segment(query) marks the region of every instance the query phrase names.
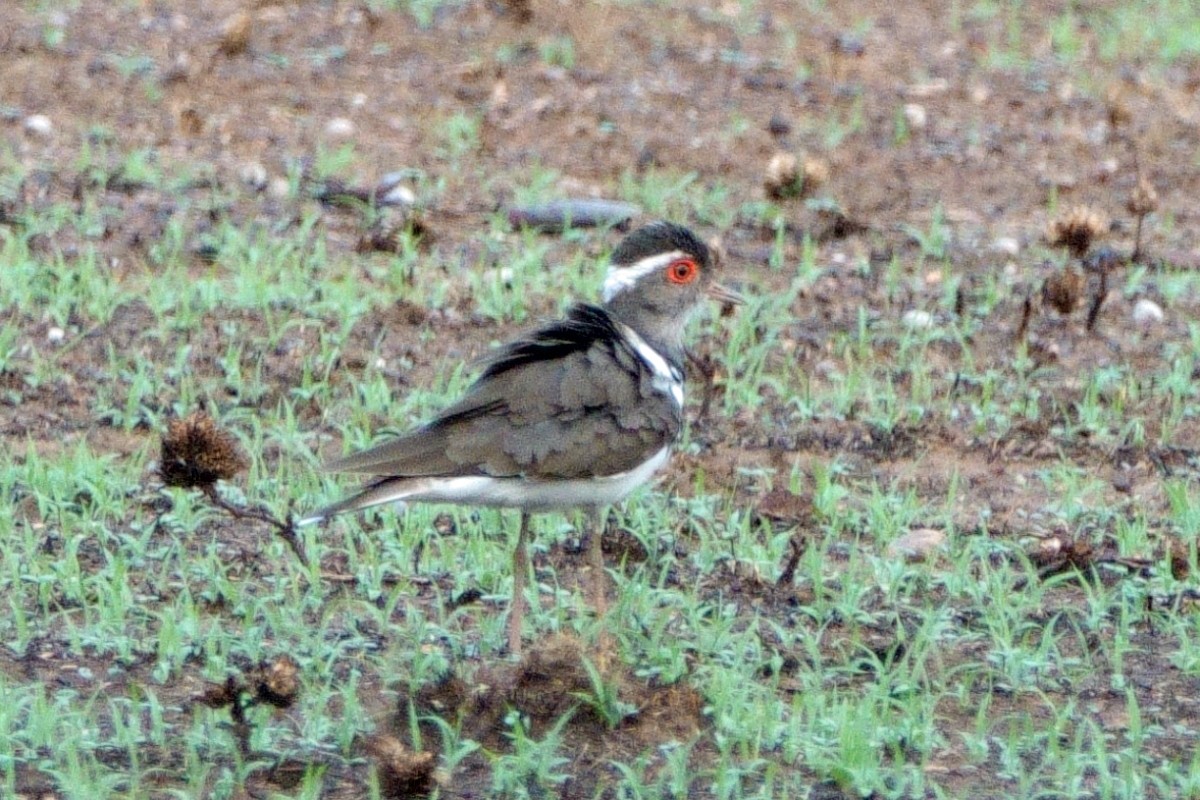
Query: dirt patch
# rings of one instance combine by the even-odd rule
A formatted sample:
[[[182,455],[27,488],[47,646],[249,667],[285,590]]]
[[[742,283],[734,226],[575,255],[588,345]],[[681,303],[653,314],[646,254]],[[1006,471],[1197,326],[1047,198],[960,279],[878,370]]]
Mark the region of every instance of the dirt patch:
[[[390,726],[394,737],[407,737],[415,722],[429,748],[444,751],[444,728],[429,722],[430,716],[439,717],[458,731],[455,740],[472,739],[491,755],[473,754],[464,759],[442,788],[443,796],[460,797],[479,796],[495,785],[496,755],[528,759],[529,743],[552,740],[557,754],[570,757],[570,770],[519,776],[563,798],[591,798],[617,778],[613,762],[644,758],[661,764],[664,746],[691,746],[704,739],[709,728],[701,693],[684,683],[662,686],[636,678],[628,667],[615,664],[602,675],[596,666],[599,655],[578,639],[558,633],[532,649],[518,664],[486,666],[467,680],[452,673],[400,700],[399,710]]]

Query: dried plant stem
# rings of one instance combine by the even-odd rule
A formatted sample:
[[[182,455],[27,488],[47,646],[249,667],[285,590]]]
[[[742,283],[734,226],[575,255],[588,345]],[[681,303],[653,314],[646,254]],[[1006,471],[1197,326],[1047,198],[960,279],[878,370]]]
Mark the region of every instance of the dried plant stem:
[[[235,519],[248,519],[263,522],[275,528],[276,532],[288,545],[303,566],[308,567],[309,561],[297,536],[294,523],[289,513],[287,521],[280,520],[266,510],[259,507],[245,507],[230,502],[221,497],[214,484],[208,484],[199,488],[213,505],[226,512]]]
[[[1033,305],[1032,298],[1028,293],[1024,299],[1021,320],[1014,338],[1018,342],[1023,342],[1026,338],[1033,311]]]
[[[1143,226],[1145,214],[1138,214],[1136,218],[1135,229],[1135,245],[1130,260],[1136,264],[1142,260],[1142,240]]]
[[[701,421],[707,418],[715,392],[714,384],[716,372],[716,366],[711,357],[707,355],[703,356],[698,356],[690,350],[686,350],[685,355],[690,365],[694,366],[703,378],[703,384],[701,408],[698,413],[697,421]]]
[[[1087,317],[1086,330],[1091,331],[1094,329],[1102,306],[1106,298],[1108,292],[1107,279],[1107,269],[1101,269],[1099,276],[1099,285],[1090,305]]]

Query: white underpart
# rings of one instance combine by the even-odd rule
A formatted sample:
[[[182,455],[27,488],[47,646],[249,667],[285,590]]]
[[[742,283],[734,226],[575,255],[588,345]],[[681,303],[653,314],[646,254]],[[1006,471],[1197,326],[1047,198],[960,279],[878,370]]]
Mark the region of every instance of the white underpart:
[[[618,328],[640,357],[651,369],[653,374],[652,385],[656,390],[673,398],[679,408],[683,408],[684,398],[683,376],[656,350],[631,328],[623,323],[616,323]]]
[[[378,497],[371,505],[401,501],[442,502],[468,505],[521,508],[528,511],[607,505],[621,501],[635,489],[647,482],[668,460],[671,448],[663,447],[640,465],[625,472],[591,478],[560,480],[475,476],[417,478],[397,481],[395,493]]]
[[[635,286],[638,281],[646,275],[663,268],[675,260],[687,257],[683,251],[674,251],[649,257],[628,266],[614,266],[610,267],[602,288],[602,297],[605,303],[611,302],[616,295]]]

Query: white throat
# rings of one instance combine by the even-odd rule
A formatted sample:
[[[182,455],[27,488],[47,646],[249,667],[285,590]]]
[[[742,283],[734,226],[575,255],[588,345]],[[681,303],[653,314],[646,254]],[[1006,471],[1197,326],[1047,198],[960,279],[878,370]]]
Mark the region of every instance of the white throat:
[[[672,398],[680,410],[684,406],[684,392],[683,375],[675,368],[656,350],[629,326],[618,322],[617,326],[638,355],[653,372],[652,385],[657,391]]]

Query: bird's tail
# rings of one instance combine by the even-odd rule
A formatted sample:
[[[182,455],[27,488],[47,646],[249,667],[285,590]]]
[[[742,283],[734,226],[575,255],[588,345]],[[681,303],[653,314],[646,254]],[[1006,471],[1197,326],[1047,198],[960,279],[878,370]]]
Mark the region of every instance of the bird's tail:
[[[428,479],[388,477],[365,485],[359,492],[318,510],[296,522],[297,527],[326,522],[334,516],[348,512],[358,511],[386,503],[402,501],[419,494],[427,487]]]

